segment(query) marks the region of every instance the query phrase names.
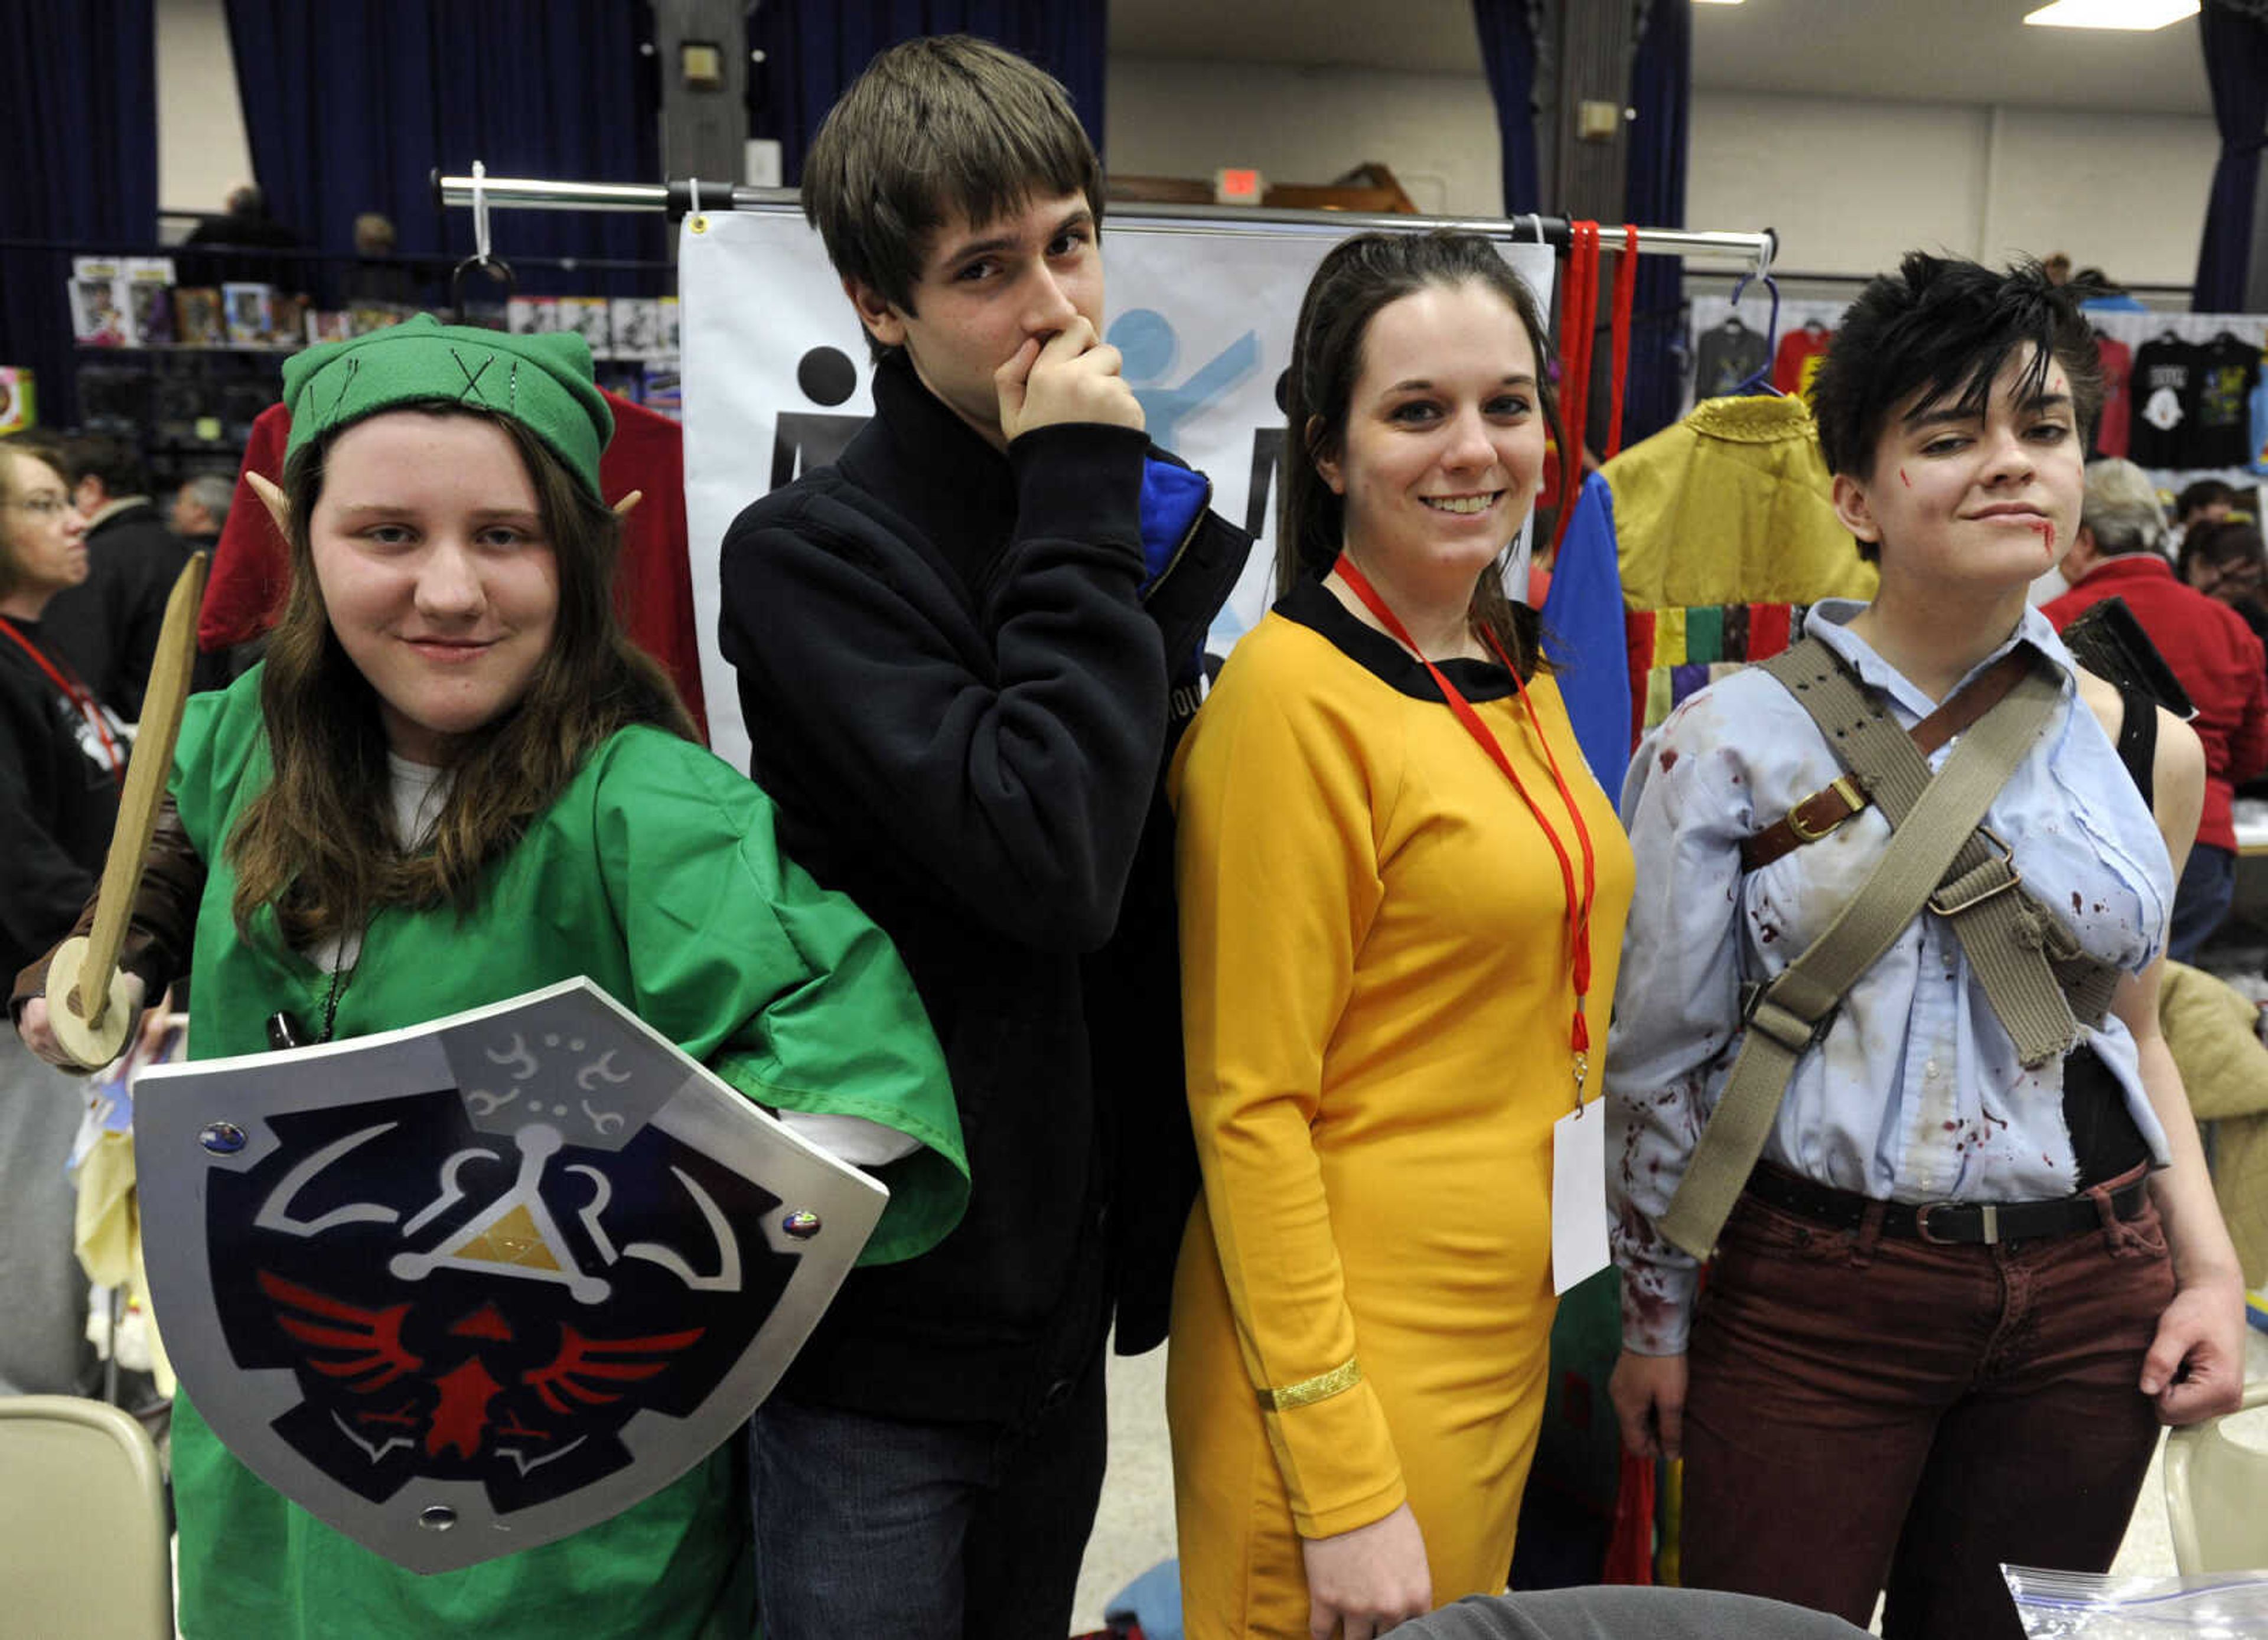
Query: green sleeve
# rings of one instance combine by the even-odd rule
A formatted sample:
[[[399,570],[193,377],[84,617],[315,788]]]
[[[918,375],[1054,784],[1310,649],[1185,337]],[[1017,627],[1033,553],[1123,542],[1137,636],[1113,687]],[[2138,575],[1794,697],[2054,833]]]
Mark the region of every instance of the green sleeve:
[[[239,783],[265,740],[259,693],[262,666],[255,666],[225,689],[192,694],[186,701],[168,782],[182,825],[202,857],[209,863],[215,861],[225,838],[221,835]]]
[[[924,1148],[873,1172],[892,1197],[860,1263],[895,1262],[928,1250],[958,1223],[968,1197],[968,1165],[943,1055],[910,979],[889,939],[847,897],[821,888],[778,850],[770,802],[757,787],[709,754],[654,730],[620,734],[603,750],[595,828],[610,901],[623,930],[638,1014],[763,1106],[861,1117],[913,1136]]]

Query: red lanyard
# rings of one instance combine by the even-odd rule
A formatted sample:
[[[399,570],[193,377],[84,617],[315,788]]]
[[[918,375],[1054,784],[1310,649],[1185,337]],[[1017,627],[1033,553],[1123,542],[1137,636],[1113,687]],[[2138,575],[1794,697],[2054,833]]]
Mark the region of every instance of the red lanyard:
[[[67,669],[60,668],[10,621],[0,617],[0,632],[16,643],[33,660],[94,729],[103,746],[114,782],[123,783],[124,757],[111,733],[101,707]]]
[[[1425,658],[1400,620],[1344,553],[1336,560],[1336,571],[1380,622],[1425,666],[1454,715],[1512,784],[1546,836],[1559,867],[1565,894],[1575,998],[1570,1033],[1579,1109],[1587,1078],[1589,1035],[1585,1009],[1592,977],[1589,917],[1595,894],[1595,854],[1587,828],[1519,673],[1492,633],[1484,633],[1484,639],[1512,677],[1521,705],[1541,746],[1557,791],[1573,824],[1583,865],[1580,895],[1568,851],[1490,728],[1434,662]]]

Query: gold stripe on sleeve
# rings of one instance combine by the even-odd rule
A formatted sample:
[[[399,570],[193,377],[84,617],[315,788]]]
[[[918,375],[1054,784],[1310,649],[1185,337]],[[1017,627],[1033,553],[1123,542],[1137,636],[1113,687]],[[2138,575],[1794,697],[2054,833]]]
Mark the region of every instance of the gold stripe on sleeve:
[[[1338,1366],[1320,1375],[1279,1388],[1261,1387],[1256,1392],[1263,1410],[1280,1412],[1318,1402],[1344,1392],[1360,1382],[1363,1376],[1358,1360],[1351,1357]]]

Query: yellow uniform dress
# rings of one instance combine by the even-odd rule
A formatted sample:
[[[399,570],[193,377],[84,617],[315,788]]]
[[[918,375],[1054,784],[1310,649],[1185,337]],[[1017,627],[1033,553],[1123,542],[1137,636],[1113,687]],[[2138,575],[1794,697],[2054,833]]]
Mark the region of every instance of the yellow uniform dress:
[[[1300,1540],[1369,1525],[1409,1501],[1425,1542],[1436,1602],[1503,1589],[1545,1395],[1551,1318],[1552,1123],[1572,1108],[1571,950],[1562,875],[1535,815],[1441,700],[1424,667],[1308,581],[1240,643],[1182,746],[1174,767],[1189,1092],[1204,1183],[1177,1267],[1168,1377],[1184,1619],[1189,1637],[1307,1636],[1308,1603]],[[1603,1045],[1631,878],[1631,854],[1613,809],[1584,764],[1556,686],[1546,676],[1528,690],[1597,850],[1590,1036]],[[1499,666],[1454,660],[1443,668],[1497,737],[1580,873],[1580,845],[1528,717]],[[1588,1096],[1602,1087],[1595,1046]]]

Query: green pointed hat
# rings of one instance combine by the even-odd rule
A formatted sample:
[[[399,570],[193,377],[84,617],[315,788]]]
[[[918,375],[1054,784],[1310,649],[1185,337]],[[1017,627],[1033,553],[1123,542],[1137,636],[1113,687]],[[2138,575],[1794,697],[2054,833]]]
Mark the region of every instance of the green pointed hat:
[[[594,384],[591,353],[584,338],[571,332],[518,336],[477,327],[443,325],[431,314],[423,314],[352,340],[314,346],[289,357],[284,364],[284,400],[292,416],[286,457],[333,431],[386,409],[417,403],[452,402],[520,423],[558,455],[590,494],[600,501],[600,456],[613,430],[613,415]]]

